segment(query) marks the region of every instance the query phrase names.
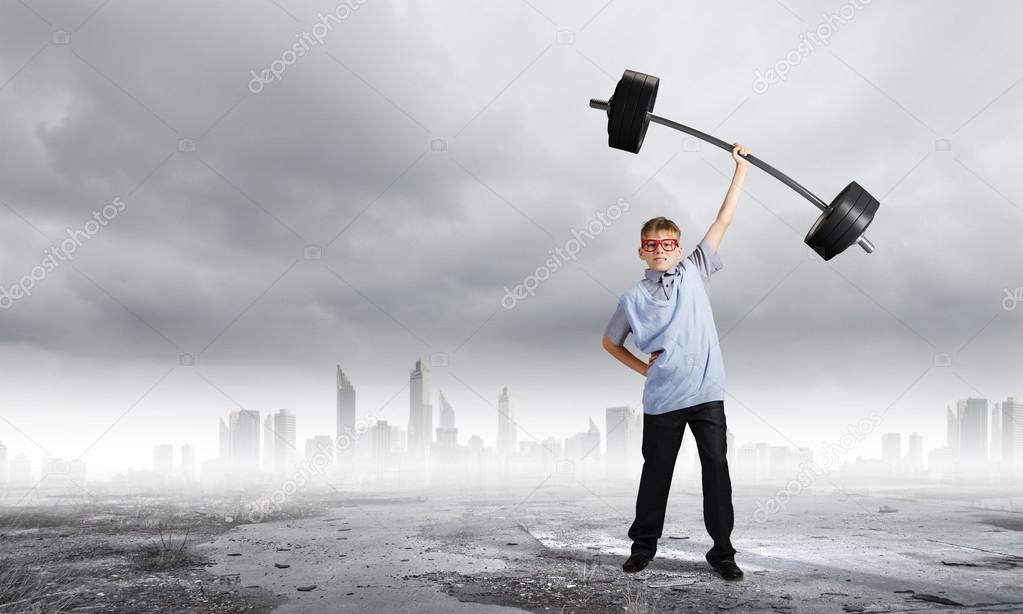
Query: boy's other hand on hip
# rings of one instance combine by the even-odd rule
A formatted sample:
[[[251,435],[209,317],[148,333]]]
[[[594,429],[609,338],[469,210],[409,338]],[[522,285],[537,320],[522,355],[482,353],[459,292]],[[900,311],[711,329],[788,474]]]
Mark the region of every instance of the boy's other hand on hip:
[[[663,351],[659,350],[651,354],[648,361],[644,374],[645,377],[649,369],[653,364],[656,359]]]

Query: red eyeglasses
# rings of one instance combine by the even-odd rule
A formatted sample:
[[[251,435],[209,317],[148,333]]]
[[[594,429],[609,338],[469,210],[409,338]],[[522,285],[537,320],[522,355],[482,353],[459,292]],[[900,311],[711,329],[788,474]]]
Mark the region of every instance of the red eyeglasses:
[[[641,248],[647,252],[655,252],[659,244],[664,251],[670,252],[678,248],[679,243],[678,239],[670,238],[664,239],[646,239],[641,242]]]

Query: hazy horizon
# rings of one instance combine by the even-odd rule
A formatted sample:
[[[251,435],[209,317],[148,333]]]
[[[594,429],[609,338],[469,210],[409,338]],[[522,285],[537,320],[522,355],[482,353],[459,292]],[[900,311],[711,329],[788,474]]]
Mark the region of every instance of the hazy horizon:
[[[945,408],[966,397],[1023,398],[1018,352],[1023,336],[1023,194],[1016,113],[1023,99],[1016,28],[1023,9],[1006,1],[979,10],[963,3],[786,2],[697,5],[532,2],[432,4],[382,1],[141,5],[91,0],[70,4],[28,0],[0,7],[0,133],[9,151],[0,164],[0,285],[8,294],[75,231],[86,233],[95,212],[111,212],[67,262],[56,259],[25,297],[0,301],[0,368],[5,395],[0,432],[9,456],[83,458],[90,479],[151,466],[155,444],[194,445],[200,462],[217,455],[217,421],[238,408],[295,412],[299,450],[310,436],[335,433],[335,365],[339,364],[357,389],[358,412],[408,426],[408,373],[416,359],[437,356],[430,389],[436,427],[439,390],[452,403],[462,444],[473,434],[495,444],[498,393],[509,386],[522,440],[577,434],[592,417],[603,433],[605,408],[627,404],[641,411],[642,379],[602,349],[599,341],[620,294],[644,274],[635,244],[643,221],[662,214],[679,223],[686,255],[699,241],[722,202],[733,166],[728,154],[655,124],[638,156],[607,148],[606,116],[588,107],[589,98],[608,98],[624,68],[660,76],[657,113],[749,148],[827,201],[854,179],[882,202],[869,231],[876,253],[853,247],[826,263],[802,243],[819,211],[770,176],[751,168],[735,218],[719,249],[724,266],[708,284],[725,365],[727,422],[738,444],[757,441],[815,449],[873,411],[885,421],[847,456],[880,457],[880,432],[922,433],[925,452],[945,444]],[[602,213],[624,201],[630,206],[511,310],[501,300]],[[304,39],[309,50],[264,84],[252,80]],[[830,22],[831,39],[793,62],[791,52]],[[328,13],[340,17],[315,45],[301,37]],[[761,92],[757,75],[784,63],[790,72]]]

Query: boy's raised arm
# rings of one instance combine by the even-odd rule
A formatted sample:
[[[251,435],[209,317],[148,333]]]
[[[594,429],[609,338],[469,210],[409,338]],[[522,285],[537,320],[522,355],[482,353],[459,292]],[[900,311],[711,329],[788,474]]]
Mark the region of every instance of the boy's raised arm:
[[[715,220],[710,227],[703,238],[706,243],[713,251],[717,251],[724,234],[731,222],[741,191],[746,171],[750,163],[741,157],[749,153],[749,149],[736,142],[732,152],[732,157],[736,164],[732,180],[723,203]]]

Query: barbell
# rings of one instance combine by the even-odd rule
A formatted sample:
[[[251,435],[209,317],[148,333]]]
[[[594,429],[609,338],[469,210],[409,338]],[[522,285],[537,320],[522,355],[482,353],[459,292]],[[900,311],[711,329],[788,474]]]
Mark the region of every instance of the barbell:
[[[752,155],[741,156],[752,164],[768,173],[801,195],[822,212],[805,237],[804,242],[826,261],[837,255],[854,243],[858,244],[868,253],[874,252],[874,246],[863,234],[871,222],[880,203],[855,181],[850,182],[829,205],[779,170]],[[590,99],[590,107],[606,111],[608,118],[608,143],[610,147],[638,154],[651,121],[693,136],[731,153],[733,146],[706,133],[654,114],[653,109],[659,85],[658,77],[626,69],[609,100]]]

